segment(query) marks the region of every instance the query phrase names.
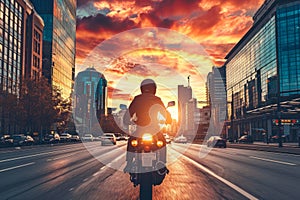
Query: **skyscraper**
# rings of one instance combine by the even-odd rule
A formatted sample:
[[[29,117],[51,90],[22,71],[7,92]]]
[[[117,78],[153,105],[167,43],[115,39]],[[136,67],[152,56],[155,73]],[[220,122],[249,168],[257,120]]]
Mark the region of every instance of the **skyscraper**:
[[[228,126],[231,136],[234,140],[245,132],[253,135],[254,139],[260,140],[267,139],[281,132],[290,138],[290,140],[296,140],[297,134],[300,134],[300,130],[297,126],[300,120],[300,59],[300,0],[266,0],[253,17],[254,22],[251,28],[226,56],[226,75],[227,91],[228,113]],[[278,128],[278,120],[284,120],[282,125],[285,127]]]
[[[178,85],[178,122],[180,126],[180,130],[178,130],[182,133],[187,130],[187,108],[186,104],[192,99],[192,88],[189,86],[186,87],[182,85]]]
[[[74,90],[73,102],[74,106],[73,115],[75,122],[77,130],[80,134],[89,133],[94,133],[94,128],[98,126],[100,122],[101,117],[103,118],[107,111],[107,81],[104,76],[104,75],[97,71],[93,68],[87,68],[85,71],[79,72],[76,78]]]
[[[8,1],[0,1],[0,103],[0,133],[10,133],[12,134],[17,132],[17,123],[15,117],[16,112],[11,111],[16,108],[17,101],[20,96],[21,84],[23,78],[26,77],[36,79],[41,78],[42,62],[42,52],[41,48],[42,44],[43,28],[44,26],[43,21],[33,7],[29,0],[12,0]]]
[[[214,134],[217,135],[221,134],[223,127],[226,115],[226,75],[225,66],[221,67],[212,67],[212,72],[208,72],[206,87],[207,85],[207,99],[209,106],[211,110],[210,112],[211,122],[211,129]]]
[[[40,14],[44,21],[45,25],[43,39],[43,75],[50,80],[49,81],[53,86],[57,86],[62,92],[63,97],[69,97],[73,86],[75,74],[75,48],[76,26],[76,0],[49,0],[45,1],[37,0],[31,0],[36,10]]]

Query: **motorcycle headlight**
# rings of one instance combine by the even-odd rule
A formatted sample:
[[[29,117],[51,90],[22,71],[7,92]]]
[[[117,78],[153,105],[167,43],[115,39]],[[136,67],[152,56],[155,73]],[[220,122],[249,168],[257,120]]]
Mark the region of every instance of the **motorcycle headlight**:
[[[158,140],[157,143],[157,145],[159,148],[163,146],[164,145],[163,141]]]
[[[147,133],[142,136],[142,141],[147,142],[152,142],[153,138],[151,134]]]
[[[132,146],[135,147],[138,145],[138,141],[136,140],[132,140],[131,143]]]

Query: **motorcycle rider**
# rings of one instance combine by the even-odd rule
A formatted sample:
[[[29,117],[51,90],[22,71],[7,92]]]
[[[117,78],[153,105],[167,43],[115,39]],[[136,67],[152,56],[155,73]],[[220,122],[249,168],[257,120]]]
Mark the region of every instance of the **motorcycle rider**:
[[[159,97],[155,96],[157,87],[155,82],[151,79],[146,79],[141,82],[140,89],[142,94],[135,96],[123,118],[124,124],[136,124],[136,129],[130,137],[127,144],[127,153],[126,158],[127,164],[125,168],[124,167],[124,172],[130,172],[133,158],[133,154],[130,152],[133,152],[132,148],[130,144],[132,139],[138,137],[142,137],[142,134],[146,132],[151,133],[154,135],[156,134],[159,140],[163,141],[164,145],[163,154],[162,158],[164,163],[166,163],[166,151],[165,149],[166,141],[161,130],[162,122],[166,124],[171,124],[172,120],[170,113],[166,109],[163,103]]]

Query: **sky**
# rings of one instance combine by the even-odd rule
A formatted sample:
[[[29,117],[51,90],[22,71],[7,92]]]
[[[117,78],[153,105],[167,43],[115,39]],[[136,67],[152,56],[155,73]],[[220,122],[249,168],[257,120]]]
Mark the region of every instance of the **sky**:
[[[251,27],[253,22],[252,17],[265,0],[77,0],[76,61],[76,69],[77,73],[88,67],[94,67],[105,76],[108,81],[109,106],[116,107],[121,103],[128,104],[135,94],[139,94],[139,83],[145,78],[153,78],[158,84],[158,94],[165,101],[177,99],[177,85],[188,85],[187,77],[190,76],[190,84],[193,90],[193,97],[203,101],[206,95],[205,83],[207,74],[213,66],[220,66],[224,64],[226,55]]]

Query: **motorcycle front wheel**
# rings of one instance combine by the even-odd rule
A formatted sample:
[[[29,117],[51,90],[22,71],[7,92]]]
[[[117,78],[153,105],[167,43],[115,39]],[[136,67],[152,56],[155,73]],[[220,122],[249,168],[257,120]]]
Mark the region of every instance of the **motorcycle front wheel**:
[[[152,172],[146,172],[148,173],[144,173],[140,174],[140,200],[152,200]]]

